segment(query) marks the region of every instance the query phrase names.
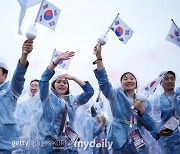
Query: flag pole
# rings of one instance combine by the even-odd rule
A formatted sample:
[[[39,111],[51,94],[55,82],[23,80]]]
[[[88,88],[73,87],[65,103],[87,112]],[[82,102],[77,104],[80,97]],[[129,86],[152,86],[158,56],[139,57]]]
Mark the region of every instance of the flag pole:
[[[179,30],[178,26],[176,24],[172,18],[171,20],[173,23],[177,28]]]
[[[38,11],[36,18],[34,22],[34,27],[35,25],[40,12],[42,6],[44,2],[44,0],[42,0],[41,4]]]
[[[117,15],[110,26],[109,27],[106,33],[106,36],[107,34],[115,21],[119,14],[119,12]]]
[[[99,98],[101,94],[101,90],[99,86],[99,90],[98,97]]]

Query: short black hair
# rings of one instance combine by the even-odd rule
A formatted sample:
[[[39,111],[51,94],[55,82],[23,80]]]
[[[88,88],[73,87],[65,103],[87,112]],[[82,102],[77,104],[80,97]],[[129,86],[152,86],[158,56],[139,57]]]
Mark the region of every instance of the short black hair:
[[[172,71],[168,71],[161,73],[159,76],[159,77],[163,75],[164,73],[164,75],[169,74],[173,75],[174,79],[176,79],[176,74]]]
[[[7,70],[4,68],[0,67],[2,69],[3,75],[6,74],[8,74],[8,70]]]
[[[168,71],[164,74],[169,74],[173,75],[173,76],[176,80],[176,76],[174,72],[172,71]]]
[[[31,86],[32,82],[38,82],[39,84],[39,80],[38,79],[34,79],[32,80],[31,80],[30,84]]]

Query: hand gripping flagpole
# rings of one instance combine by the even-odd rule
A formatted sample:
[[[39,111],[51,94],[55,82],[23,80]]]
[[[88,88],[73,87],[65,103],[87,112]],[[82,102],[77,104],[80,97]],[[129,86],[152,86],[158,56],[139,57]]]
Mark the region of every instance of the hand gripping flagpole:
[[[42,6],[44,2],[44,0],[42,0],[40,7],[37,14],[36,18],[34,22],[34,25],[32,25],[29,27],[27,32],[26,33],[26,37],[31,40],[34,40],[36,38],[37,34],[37,29],[35,25],[40,12]]]
[[[100,36],[97,41],[99,43],[97,44],[104,45],[105,45],[107,41],[108,37],[107,36],[108,33],[115,21],[119,14],[119,12],[117,15],[110,26],[108,28],[107,32],[104,34],[100,35]],[[93,63],[93,65],[97,63],[97,61],[96,59]],[[96,54],[95,50],[93,53],[94,54]]]

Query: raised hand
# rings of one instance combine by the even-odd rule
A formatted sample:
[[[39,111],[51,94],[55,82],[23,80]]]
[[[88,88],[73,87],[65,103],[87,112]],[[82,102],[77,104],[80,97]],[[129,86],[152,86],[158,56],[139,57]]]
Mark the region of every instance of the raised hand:
[[[142,114],[143,114],[145,110],[142,104],[142,101],[138,100],[139,99],[135,99],[133,103],[135,109],[137,110]]]
[[[95,48],[94,46],[94,51],[96,54],[97,59],[100,58],[101,58],[101,45],[100,44],[96,44]]]
[[[23,43],[22,50],[23,52],[27,54],[30,54],[28,53],[32,52],[33,48],[33,41],[28,39]]]
[[[60,60],[67,60],[74,56],[75,54],[75,52],[71,51],[67,51],[65,52],[64,52],[57,56],[59,57],[56,57]]]

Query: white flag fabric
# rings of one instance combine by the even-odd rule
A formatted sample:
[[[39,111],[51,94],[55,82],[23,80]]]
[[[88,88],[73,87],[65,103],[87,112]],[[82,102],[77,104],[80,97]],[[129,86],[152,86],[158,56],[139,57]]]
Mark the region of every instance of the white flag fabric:
[[[55,29],[59,15],[61,11],[61,10],[57,8],[57,7],[45,0],[44,0],[39,11],[38,18],[37,16],[36,22],[48,27],[49,28],[53,30],[55,30]]]
[[[19,18],[19,27],[18,34],[21,35],[22,35],[21,27],[23,19],[25,15],[26,11],[26,9],[37,4],[41,2],[43,0],[18,0],[19,3],[21,7],[21,10]]]
[[[167,41],[171,41],[169,42],[176,44],[179,48],[180,46],[180,31],[174,23],[173,21],[170,29],[166,38]]]
[[[69,58],[71,59],[65,60],[61,60],[57,66],[56,68],[67,70],[69,69],[69,66],[71,61],[73,57]],[[51,60],[51,62],[54,61],[54,60],[58,55],[62,53],[63,52],[59,51],[54,50]]]
[[[154,93],[158,86],[162,80],[164,76],[164,74],[159,77],[155,79],[151,82],[146,85],[146,86],[141,89],[141,93],[142,92],[148,96]]]
[[[117,16],[117,17],[114,21],[111,27],[110,27],[115,33],[119,39],[121,41],[125,44],[126,44],[128,40],[133,36],[131,35],[135,32],[129,27]]]
[[[97,113],[99,114],[103,114],[105,112],[104,105],[103,101],[101,97],[101,91],[99,91],[99,93],[95,103],[93,103],[93,106]]]

